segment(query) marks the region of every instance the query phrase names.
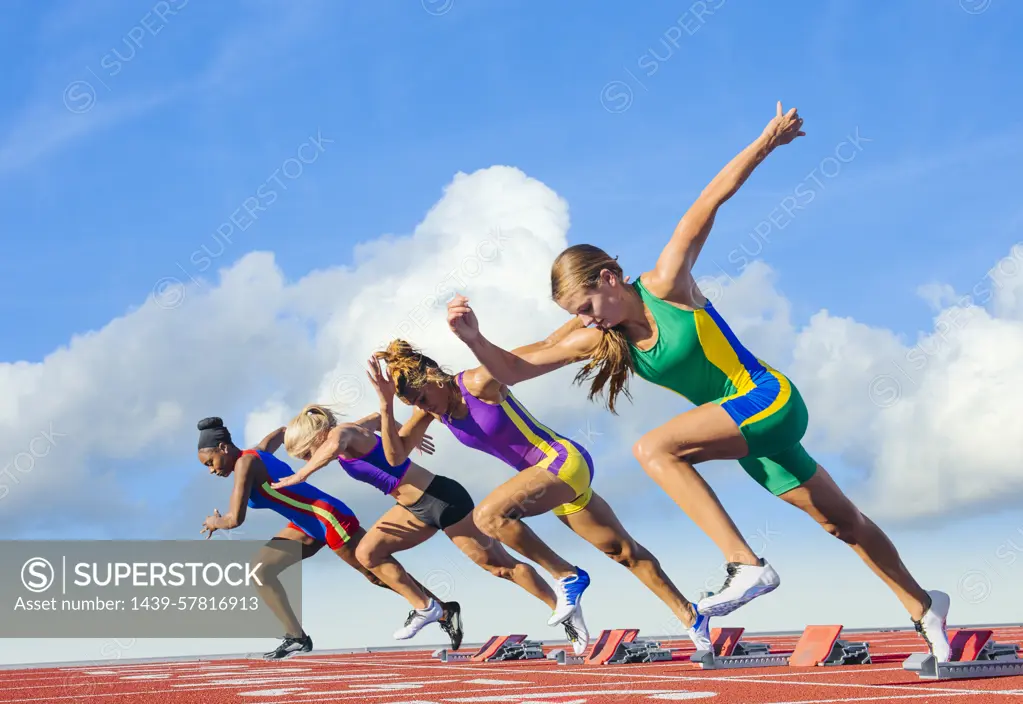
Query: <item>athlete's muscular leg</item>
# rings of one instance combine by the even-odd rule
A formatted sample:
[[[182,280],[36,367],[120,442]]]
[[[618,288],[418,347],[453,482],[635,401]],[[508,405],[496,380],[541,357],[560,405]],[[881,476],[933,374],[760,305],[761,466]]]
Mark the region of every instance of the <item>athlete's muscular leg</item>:
[[[556,606],[556,597],[553,590],[540,576],[532,566],[517,560],[507,551],[501,543],[484,535],[476,525],[471,513],[457,523],[448,527],[444,532],[458,548],[478,565],[493,575],[513,582],[540,600],[553,610]]]
[[[358,562],[389,587],[409,601],[414,609],[426,609],[430,599],[419,583],[391,556],[397,552],[412,548],[424,542],[436,533],[436,529],[426,525],[401,505],[395,505],[384,514],[371,528],[359,543],[355,553]]]
[[[498,540],[525,557],[537,563],[558,580],[576,574],[575,568],[556,553],[522,522],[522,518],[544,514],[565,503],[572,501],[576,491],[565,482],[544,468],[532,467],[521,471],[514,477],[497,488],[478,505],[474,512],[475,523],[485,535]]]
[[[746,442],[733,420],[723,408],[716,404],[706,404],[682,414],[646,434],[634,445],[633,452],[645,471],[719,548],[729,562],[753,565],[759,564],[759,560],[741,534],[713,491],[694,467],[696,463],[717,459],[740,459],[748,453]]]
[[[293,528],[286,527],[279,533],[260,551],[257,560],[261,565],[257,573],[260,585],[255,588],[260,597],[285,627],[286,636],[298,638],[304,635],[303,629],[291,606],[286,592],[278,577],[281,572],[304,559],[315,555],[324,544]],[[301,546],[300,554],[295,554],[284,550],[281,544],[286,542],[297,543]]]
[[[367,536],[366,531],[361,527],[351,534],[351,539],[342,547],[334,550],[335,554],[367,578],[370,583],[392,591],[396,591],[361,563],[356,554],[361,541]],[[439,603],[444,603],[412,577],[412,582],[429,598],[434,599]]]
[[[664,572],[655,556],[633,539],[622,525],[609,505],[594,492],[590,501],[583,510],[564,516],[559,516],[560,520],[575,532],[611,558],[628,569],[666,604],[688,629],[695,623],[696,615],[692,605],[675,586]]]
[[[895,547],[883,531],[859,510],[845,495],[826,471],[818,465],[816,474],[802,485],[781,495],[782,499],[802,510],[813,518],[828,532],[849,545],[861,558],[894,592],[914,620],[919,620],[930,605],[930,598],[904,565]]]

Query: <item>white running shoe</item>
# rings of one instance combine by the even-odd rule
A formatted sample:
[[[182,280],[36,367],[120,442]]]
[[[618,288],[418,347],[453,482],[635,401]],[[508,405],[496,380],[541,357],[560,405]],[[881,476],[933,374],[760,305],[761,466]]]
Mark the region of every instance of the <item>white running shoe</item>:
[[[569,641],[572,645],[574,653],[576,656],[583,655],[586,651],[590,641],[590,636],[580,608],[577,608],[567,620],[562,623]]]
[[[557,599],[555,610],[548,622],[548,626],[556,626],[568,620],[581,604],[581,599],[590,582],[589,574],[576,566],[576,574],[558,580],[554,585]]]
[[[926,593],[931,597],[931,605],[924,614],[920,621],[914,621],[915,628],[925,641],[938,662],[948,662],[951,657],[951,649],[948,638],[947,629],[947,617],[950,606],[950,597],[942,591],[933,590]]]
[[[444,614],[443,607],[432,598],[426,609],[411,610],[403,628],[394,633],[394,638],[398,640],[404,640],[414,637],[424,626],[440,621]]]
[[[704,650],[713,651],[713,645],[710,636],[710,617],[700,613],[699,609],[694,603],[693,607],[696,614],[696,620],[693,626],[687,630],[687,634],[693,643],[697,651]]]
[[[771,592],[780,585],[780,578],[777,572],[762,558],[759,565],[748,565],[736,563],[726,564],[727,576],[720,590],[700,600],[698,604],[698,610],[702,615],[717,617],[726,615],[761,595]]]

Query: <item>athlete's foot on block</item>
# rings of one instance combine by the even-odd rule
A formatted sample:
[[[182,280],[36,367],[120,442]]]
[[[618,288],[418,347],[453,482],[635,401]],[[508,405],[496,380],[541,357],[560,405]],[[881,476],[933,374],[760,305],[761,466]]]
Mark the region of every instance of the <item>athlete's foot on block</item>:
[[[713,650],[713,645],[710,636],[710,618],[700,612],[696,605],[692,605],[697,618],[694,625],[687,630],[687,634],[695,646],[696,650]]]
[[[736,563],[728,563],[726,569],[728,574],[721,589],[699,601],[698,606],[699,611],[702,615],[717,617],[726,615],[761,595],[771,592],[781,584],[777,572],[762,558],[759,565],[748,565]]]
[[[570,618],[580,604],[583,593],[590,584],[590,578],[584,570],[576,567],[576,574],[558,580],[555,584],[556,598],[557,598],[555,610],[548,622],[548,626],[556,626]]]
[[[411,638],[417,634],[421,629],[427,625],[440,621],[444,613],[443,607],[437,602],[432,599],[426,609],[417,609],[410,612],[403,628],[400,629],[394,633],[394,638],[398,640],[403,640]]]
[[[926,593],[931,597],[931,605],[919,621],[914,621],[915,628],[925,640],[931,653],[938,662],[948,662],[951,657],[951,649],[948,638],[947,629],[947,617],[950,605],[950,597],[942,591],[933,590]]]
[[[450,637],[451,647],[454,650],[458,650],[461,644],[463,637],[463,627],[461,617],[460,606],[458,602],[447,602],[443,604],[444,618],[439,622],[440,628]]]
[[[564,628],[568,639],[572,646],[575,655],[583,655],[586,651],[588,647],[590,639],[589,632],[583,617],[581,608],[577,608],[568,619],[561,624]]]
[[[311,638],[308,634],[297,638],[289,636],[285,636],[282,643],[273,651],[265,653],[263,657],[267,660],[279,660],[287,658],[300,653],[310,652],[313,646]]]

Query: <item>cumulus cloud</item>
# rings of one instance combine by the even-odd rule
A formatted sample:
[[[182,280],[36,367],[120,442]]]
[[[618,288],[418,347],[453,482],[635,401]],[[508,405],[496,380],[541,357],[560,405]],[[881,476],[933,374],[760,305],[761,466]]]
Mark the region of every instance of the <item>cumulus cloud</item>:
[[[393,337],[406,337],[454,371],[476,364],[473,356],[446,329],[443,306],[456,290],[470,296],[488,335],[501,345],[516,346],[542,338],[565,319],[549,298],[549,264],[568,243],[569,207],[554,191],[514,168],[499,166],[456,176],[410,236],[380,238],[355,247],[353,264],[314,271],[296,281],[286,281],[270,252],[251,253],[219,271],[217,280],[170,288],[97,331],[75,336],[40,362],[0,363],[0,463],[0,525],[11,534],[52,528],[50,517],[58,512],[85,525],[115,531],[127,522],[163,517],[163,535],[191,535],[217,490],[194,459],[195,421],[210,414],[223,417],[239,441],[252,444],[310,402],[334,403],[353,419],[377,409],[376,398],[364,375],[367,357]],[[867,508],[893,516],[932,516],[996,498],[1005,499],[1023,490],[1014,444],[1023,423],[1013,380],[1023,374],[1023,288],[1016,249],[964,297],[941,285],[925,288],[927,300],[938,306],[934,328],[911,346],[891,331],[820,311],[799,327],[770,267],[755,262],[734,279],[702,278],[700,284],[753,352],[794,378],[811,408],[810,451],[839,454],[868,477],[855,490]],[[635,401],[614,418],[586,400],[584,389],[569,387],[574,370],[568,369],[517,387],[514,392],[544,422],[586,444],[598,462],[597,490],[612,500],[655,489],[650,481],[638,481],[631,445],[642,434],[689,407],[678,396],[638,380],[631,383]],[[507,467],[458,445],[440,426],[433,428],[439,452],[422,463],[465,482],[477,500],[509,475]],[[337,471],[323,470],[314,482],[341,495],[368,519],[386,500]],[[138,487],[175,487],[154,498]]]
[[[932,330],[919,333],[913,345],[893,331],[819,311],[798,331],[789,322],[787,302],[778,295],[770,270],[762,263],[748,269],[736,281],[714,280],[725,316],[734,322],[737,333],[758,355],[786,371],[795,381],[811,411],[811,424],[804,443],[810,451],[837,454],[849,465],[863,471],[865,480],[851,491],[865,509],[889,520],[927,519],[976,507],[1009,502],[1023,494],[1023,474],[1019,470],[1017,439],[1023,435],[1023,399],[1011,392],[1023,376],[1023,244],[1017,244],[965,293],[943,283],[920,286],[919,295],[935,309]],[[759,350],[772,350],[780,361]]]
[[[367,357],[394,336],[406,337],[454,370],[475,363],[469,351],[447,331],[443,307],[455,290],[469,293],[504,340],[516,345],[537,338],[559,324],[564,316],[545,295],[550,259],[567,244],[568,205],[545,185],[510,167],[496,167],[472,174],[457,174],[439,201],[408,238],[382,238],[356,247],[354,264],[315,271],[295,282],[286,282],[271,253],[251,253],[218,272],[218,281],[161,285],[145,304],[96,331],[77,336],[39,362],[0,363],[0,443],[6,454],[0,486],[0,524],[13,529],[42,528],[48,520],[34,510],[44,498],[49,512],[70,511],[83,521],[104,525],[177,509],[202,501],[202,516],[209,512],[209,478],[202,475],[194,456],[195,422],[208,414],[222,416],[239,441],[252,444],[309,402],[332,402],[354,419],[377,408],[365,375]],[[428,464],[441,471],[463,453],[470,467],[483,466],[461,478],[479,494],[507,476],[507,470],[447,441]],[[141,483],[181,483],[162,474],[169,463],[195,469],[195,478],[185,489],[182,506],[153,505],[131,493]],[[326,470],[317,477],[317,484],[368,498],[373,492]],[[522,393],[540,413],[544,398],[564,381],[552,377],[538,382]],[[515,316],[497,315],[511,309]]]

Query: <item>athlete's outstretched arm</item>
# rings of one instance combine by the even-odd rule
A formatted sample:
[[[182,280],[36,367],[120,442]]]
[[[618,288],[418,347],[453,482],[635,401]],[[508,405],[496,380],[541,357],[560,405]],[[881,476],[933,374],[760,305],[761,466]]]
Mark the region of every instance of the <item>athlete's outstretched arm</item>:
[[[777,105],[777,113],[758,138],[735,157],[721,170],[704,190],[678,223],[668,244],[661,253],[653,272],[657,280],[656,287],[668,292],[689,284],[692,268],[710,232],[718,209],[733,196],[761,162],[778,146],[787,144],[797,137],[806,134],[801,131],[802,121],[794,108],[783,114],[780,100]]]
[[[458,295],[448,305],[448,322],[451,329],[472,351],[481,364],[495,379],[508,386],[540,376],[565,366],[588,358],[597,347],[602,337],[598,329],[584,327],[580,319],[575,317],[563,325],[544,340],[509,351],[505,350],[487,339],[480,333],[476,316],[468,304],[468,298]]]
[[[257,444],[256,449],[273,454],[280,448],[284,441],[286,427],[282,427],[273,431],[266,436]]]
[[[307,480],[312,474],[326,466],[337,458],[346,448],[355,434],[359,432],[359,427],[355,424],[342,424],[330,429],[325,440],[308,459],[305,465],[292,475],[283,478],[279,481],[272,484],[270,488],[279,489],[301,483]]]
[[[212,516],[207,517],[202,532],[207,533],[207,540],[211,537],[214,531],[222,529],[232,529],[241,525],[245,519],[248,499],[250,495],[254,471],[254,463],[263,461],[250,455],[239,458],[236,463],[234,473],[234,483],[228,512],[222,516],[216,508]]]

